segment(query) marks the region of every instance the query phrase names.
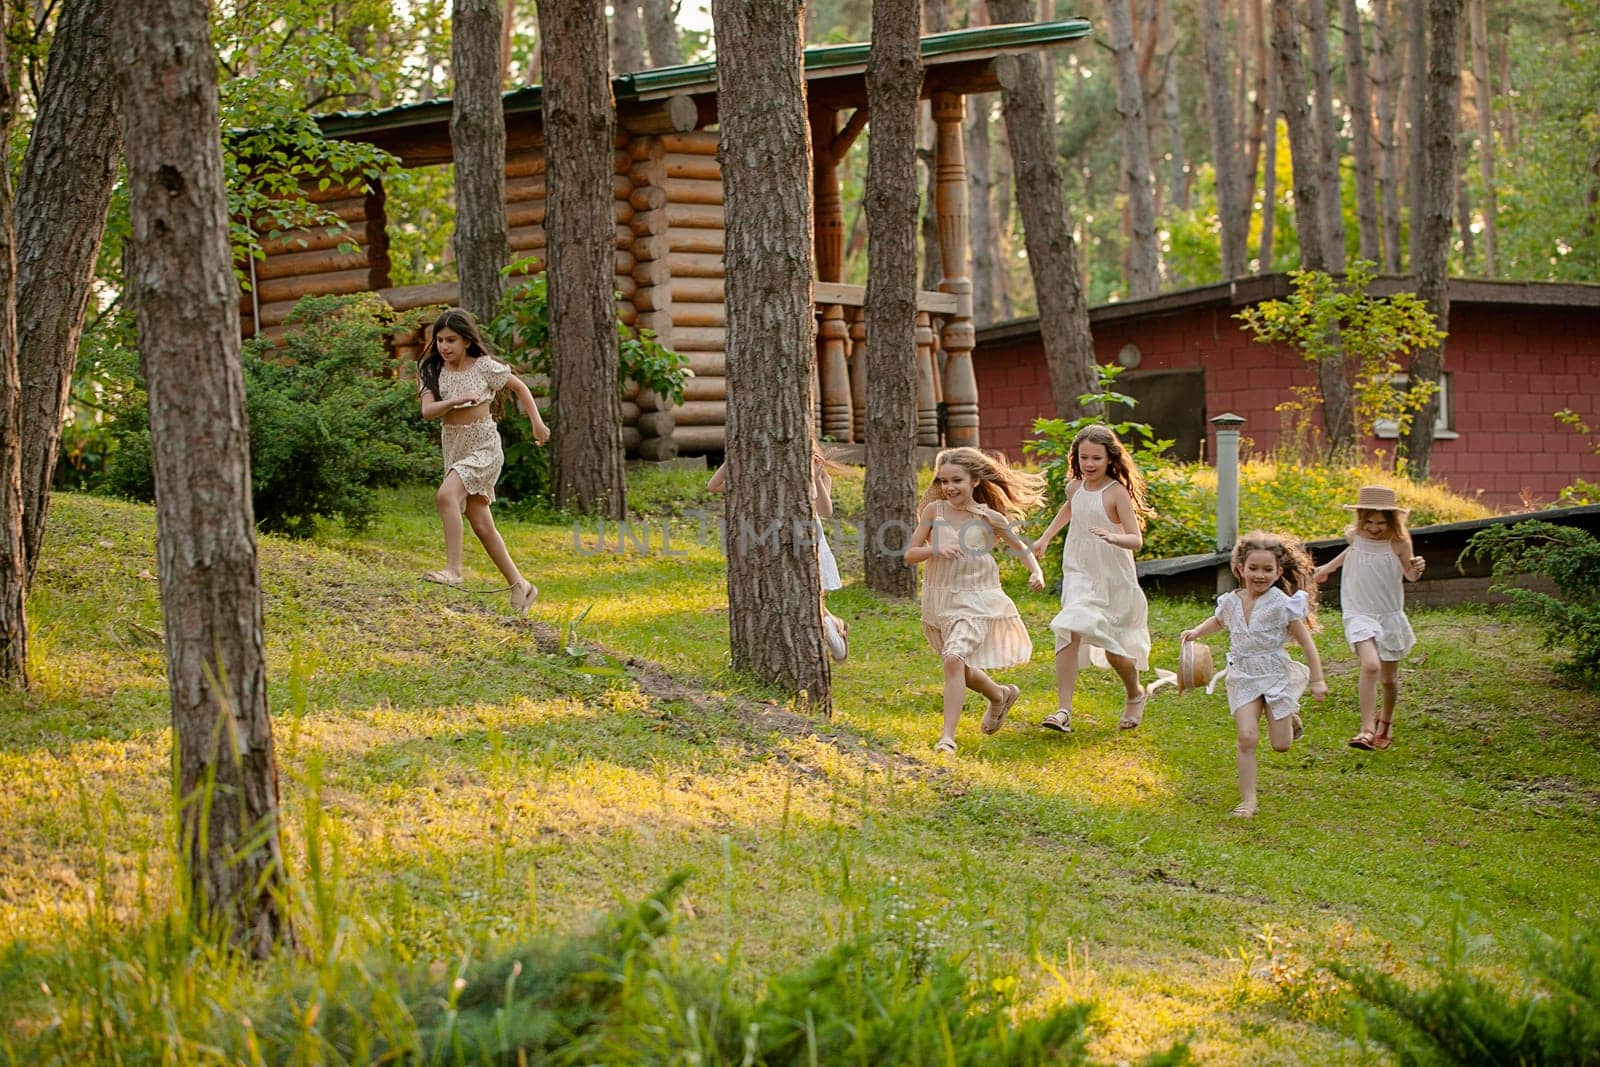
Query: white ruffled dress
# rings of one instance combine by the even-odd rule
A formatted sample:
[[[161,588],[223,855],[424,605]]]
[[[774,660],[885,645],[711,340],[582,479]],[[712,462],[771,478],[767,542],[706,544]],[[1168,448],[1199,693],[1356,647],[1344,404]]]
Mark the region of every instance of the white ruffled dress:
[[[1079,636],[1078,665],[1109,668],[1106,653],[1128,657],[1140,672],[1148,669],[1151,644],[1148,628],[1148,603],[1138,583],[1133,552],[1102,541],[1090,532],[1095,527],[1115,530],[1104,503],[1104,493],[1110,482],[1093,492],[1080,486],[1070,499],[1071,516],[1063,546],[1061,608],[1050,624],[1057,654],[1068,645],[1075,634]]]
[[[954,541],[964,550],[952,560],[935,554],[926,563],[922,594],[921,621],[928,644],[942,656],[957,656],[968,666],[986,671],[1026,664],[1031,657],[1033,643],[1015,605],[1001,587],[997,563],[993,557],[994,533],[988,521],[965,512],[949,513],[944,501],[939,500],[929,542],[935,548]]]
[[[1263,699],[1273,720],[1280,720],[1295,714],[1309,682],[1309,667],[1290,657],[1284,645],[1291,639],[1287,629],[1291,622],[1306,619],[1309,608],[1307,594],[1302,589],[1291,596],[1275,585],[1256,600],[1246,622],[1241,594],[1237,589],[1217,597],[1216,616],[1230,632],[1231,642],[1225,678],[1230,714],[1259,698]]]
[[[1402,661],[1415,645],[1415,635],[1404,612],[1403,571],[1401,562],[1389,541],[1375,541],[1358,535],[1353,539],[1342,567],[1340,599],[1345,638],[1353,648],[1362,641],[1374,639],[1380,660],[1390,662]]]

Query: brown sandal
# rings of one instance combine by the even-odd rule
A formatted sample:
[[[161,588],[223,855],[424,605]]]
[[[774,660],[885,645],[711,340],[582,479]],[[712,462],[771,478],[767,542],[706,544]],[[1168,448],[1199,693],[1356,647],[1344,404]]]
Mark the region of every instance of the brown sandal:
[[[1388,750],[1394,742],[1391,735],[1392,719],[1378,719],[1377,728],[1372,737],[1372,747],[1377,750]]]
[[[1363,730],[1348,741],[1349,747],[1365,751],[1371,751],[1375,748],[1373,743],[1374,739],[1372,732]]]

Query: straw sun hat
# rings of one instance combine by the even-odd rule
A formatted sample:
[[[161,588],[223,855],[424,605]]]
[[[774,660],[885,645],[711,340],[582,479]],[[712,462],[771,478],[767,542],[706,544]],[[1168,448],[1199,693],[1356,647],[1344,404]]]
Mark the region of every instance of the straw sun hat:
[[[1360,488],[1356,503],[1341,505],[1348,510],[1368,510],[1397,512],[1403,516],[1409,513],[1409,509],[1399,506],[1394,491],[1387,487],[1376,485],[1368,485]]]
[[[1177,680],[1179,694],[1195,689],[1202,689],[1207,686],[1213,675],[1212,653],[1209,646],[1197,639],[1181,643]]]

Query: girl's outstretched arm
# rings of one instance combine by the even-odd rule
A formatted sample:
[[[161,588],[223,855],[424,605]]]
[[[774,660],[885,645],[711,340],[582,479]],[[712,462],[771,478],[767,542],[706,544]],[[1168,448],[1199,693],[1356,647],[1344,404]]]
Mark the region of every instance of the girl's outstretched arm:
[[[833,504],[831,498],[832,477],[823,462],[813,459],[813,478],[812,493],[814,510],[820,519],[830,519],[833,514]]]
[[[1320,656],[1309,627],[1303,619],[1297,619],[1290,622],[1288,626],[1289,635],[1301,646],[1310,674],[1310,690],[1314,698],[1320,702],[1328,695],[1328,688],[1324,679]]]
[[[1333,572],[1340,569],[1349,551],[1348,547],[1343,550],[1333,559],[1315,568],[1313,572],[1314,580],[1320,584],[1325,583]]]
[[[541,445],[547,442],[551,435],[551,431],[540,414],[531,392],[521,378],[514,374],[507,379],[506,388],[510,389],[516,397],[518,405],[528,417],[532,425],[533,438],[537,444]]]
[[[1221,632],[1223,628],[1223,623],[1217,616],[1213,615],[1197,626],[1182,633],[1180,640],[1186,642],[1202,639],[1213,634]]]
[[[707,485],[707,489],[712,492],[721,493],[725,491],[727,478],[727,464],[725,461],[713,474]]]
[[[1426,560],[1419,555],[1415,555],[1413,546],[1410,538],[1406,538],[1401,541],[1392,543],[1401,564],[1404,579],[1414,582],[1419,581],[1426,567]]]
[[[420,395],[420,411],[423,419],[429,421],[441,417],[449,411],[464,408],[469,408],[483,402],[481,398],[477,399],[463,399],[439,400],[430,390],[423,390]]]
[[[1114,482],[1108,491],[1110,495],[1109,516],[1117,528],[1113,530],[1095,526],[1090,532],[1108,544],[1135,552],[1143,545],[1143,539],[1133,507],[1131,496],[1123,486]]]
[[[920,512],[918,525],[913,532],[912,537],[903,557],[907,565],[915,565],[931,558],[937,553],[949,558],[960,554],[961,546],[953,542],[941,546],[936,551],[931,542],[932,528],[936,511],[936,503],[930,502]]]
[[[986,517],[997,534],[1020,555],[1024,564],[1029,569],[1029,585],[1031,589],[1042,590],[1046,583],[1037,556],[1032,547],[1019,536],[1005,517],[986,508]]]
[[[1047,528],[1031,545],[1031,550],[1036,557],[1041,556],[1050,542],[1070,520],[1071,511],[1072,483],[1068,483],[1066,498]]]

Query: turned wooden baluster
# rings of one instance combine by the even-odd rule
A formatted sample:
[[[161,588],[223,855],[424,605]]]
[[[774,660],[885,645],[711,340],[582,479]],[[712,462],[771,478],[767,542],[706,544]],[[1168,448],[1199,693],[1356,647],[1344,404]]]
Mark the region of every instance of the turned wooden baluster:
[[[917,442],[919,446],[936,447],[940,445],[938,422],[937,380],[934,368],[934,333],[929,312],[919,311],[916,316],[915,342],[917,357],[917,382],[916,393],[917,415]]]
[[[941,91],[932,96],[932,112],[936,127],[935,162],[937,223],[943,272],[939,290],[957,297],[957,311],[945,320],[940,343],[946,354],[943,378],[943,393],[947,411],[946,440],[952,446],[977,446],[979,438],[978,394],[971,356],[976,337],[972,321],[972,288],[969,271],[968,202],[962,123],[965,108],[961,95]]]
[[[866,405],[866,333],[865,308],[861,306],[850,307],[848,315],[850,343],[849,368],[853,419],[852,423],[853,441],[865,442],[864,424]]]

